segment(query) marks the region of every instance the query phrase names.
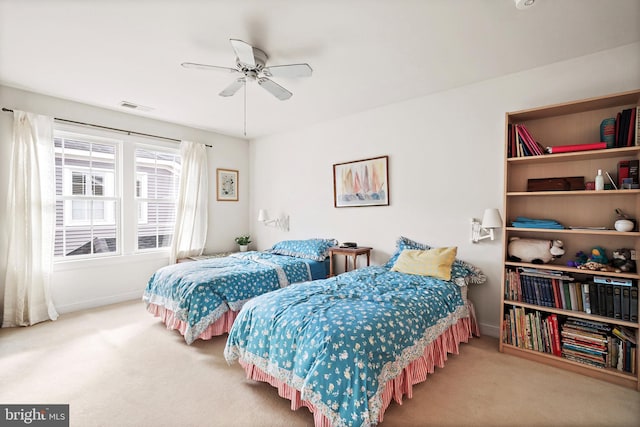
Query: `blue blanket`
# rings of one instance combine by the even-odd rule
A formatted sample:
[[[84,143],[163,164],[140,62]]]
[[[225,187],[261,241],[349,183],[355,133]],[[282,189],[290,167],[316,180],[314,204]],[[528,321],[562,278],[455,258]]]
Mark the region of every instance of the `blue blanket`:
[[[287,256],[252,251],[234,254],[224,258],[215,258],[192,262],[174,264],[159,269],[150,279],[143,295],[143,301],[147,304],[155,304],[173,312],[176,317],[188,325],[184,336],[187,343],[191,344],[195,339],[228,310],[239,311],[248,300],[259,295],[287,286],[291,283],[306,281],[311,279],[310,267],[305,260]]]
[[[229,363],[241,359],[245,362],[253,364],[266,373],[300,391],[302,399],[309,401],[328,418],[333,426],[366,426],[377,423],[382,404],[382,394],[386,382],[396,377],[409,363],[422,355],[426,347],[442,333],[461,318],[469,316],[458,286],[453,283],[432,278],[389,271],[383,267],[371,266],[327,279],[297,284],[257,297],[246,304],[238,315],[230,332],[224,354]]]

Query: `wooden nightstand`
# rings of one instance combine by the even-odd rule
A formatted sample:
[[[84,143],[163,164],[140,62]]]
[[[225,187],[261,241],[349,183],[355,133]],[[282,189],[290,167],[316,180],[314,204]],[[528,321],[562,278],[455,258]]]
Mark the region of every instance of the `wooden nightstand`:
[[[349,270],[349,265],[348,258],[351,257],[352,261],[353,269],[357,269],[357,257],[360,255],[366,255],[367,259],[367,266],[371,265],[370,264],[370,253],[372,249],[371,247],[349,247],[351,248],[337,247],[338,246],[329,248],[330,266],[330,270],[329,277],[334,276],[334,263],[333,259],[334,255],[345,255],[345,272]]]

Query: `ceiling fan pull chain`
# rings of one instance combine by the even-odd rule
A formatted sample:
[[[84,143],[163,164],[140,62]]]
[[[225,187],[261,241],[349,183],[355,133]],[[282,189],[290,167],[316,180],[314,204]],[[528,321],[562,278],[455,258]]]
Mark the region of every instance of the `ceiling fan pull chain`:
[[[246,80],[245,78],[244,87],[244,135],[246,138],[246,98],[247,100],[246,91],[247,93],[246,84]]]

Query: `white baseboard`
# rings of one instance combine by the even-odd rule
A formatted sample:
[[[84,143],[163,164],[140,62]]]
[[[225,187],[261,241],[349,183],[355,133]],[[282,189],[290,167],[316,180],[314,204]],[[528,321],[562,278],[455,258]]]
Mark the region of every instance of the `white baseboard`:
[[[487,324],[480,323],[479,325],[481,334],[484,335],[490,336],[495,338],[499,338],[500,334],[500,329],[499,327],[495,325]]]
[[[89,300],[79,302],[71,304],[56,306],[56,310],[59,314],[68,313],[104,306],[121,302],[139,299],[140,301],[142,297],[142,291],[133,291],[127,293]]]

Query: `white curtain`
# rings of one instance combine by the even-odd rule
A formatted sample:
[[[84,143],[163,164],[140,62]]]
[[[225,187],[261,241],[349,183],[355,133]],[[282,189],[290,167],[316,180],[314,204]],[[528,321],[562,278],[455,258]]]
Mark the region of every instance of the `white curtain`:
[[[208,166],[206,148],[203,144],[186,141],[181,141],[181,157],[182,167],[175,226],[171,249],[171,262],[175,263],[178,259],[202,254],[205,245],[208,222]]]
[[[53,137],[53,118],[20,111],[14,111],[14,120],[7,205],[6,234],[8,238],[7,267],[5,280],[4,310],[2,327],[27,326],[50,319],[55,320],[58,316],[50,296],[50,288],[54,248],[55,204],[55,163]]]

